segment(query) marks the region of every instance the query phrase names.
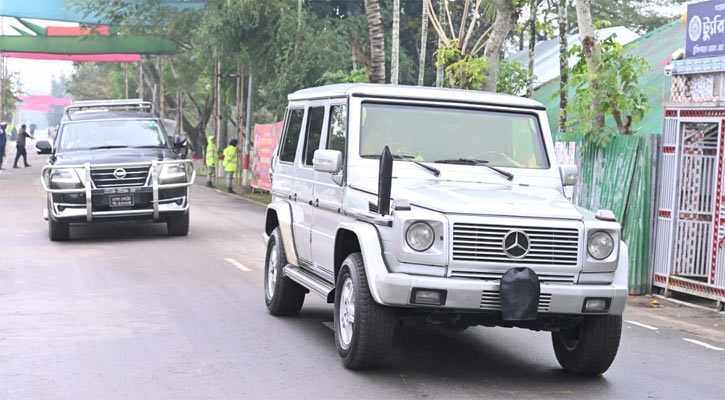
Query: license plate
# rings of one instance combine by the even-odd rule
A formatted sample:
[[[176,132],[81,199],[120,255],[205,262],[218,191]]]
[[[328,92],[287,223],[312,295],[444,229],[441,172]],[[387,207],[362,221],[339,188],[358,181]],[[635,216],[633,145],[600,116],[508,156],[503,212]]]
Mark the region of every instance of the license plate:
[[[133,195],[121,195],[117,196],[109,196],[109,200],[111,208],[112,207],[116,207],[133,206],[134,204],[134,200]]]

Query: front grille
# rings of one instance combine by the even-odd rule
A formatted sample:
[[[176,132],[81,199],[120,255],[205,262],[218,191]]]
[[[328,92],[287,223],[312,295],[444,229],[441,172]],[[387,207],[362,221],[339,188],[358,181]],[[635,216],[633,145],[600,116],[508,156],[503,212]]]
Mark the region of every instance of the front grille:
[[[478,271],[474,270],[452,269],[449,277],[456,278],[476,279],[490,281],[499,281],[503,275],[503,273]],[[540,283],[549,284],[549,283],[560,284],[573,284],[577,278],[575,274],[537,274]]]
[[[127,187],[144,186],[147,180],[150,168],[149,166],[136,166],[138,167],[100,168],[91,168],[91,177],[96,188]],[[120,178],[113,174],[118,169],[122,169],[126,172],[125,176]]]
[[[453,227],[453,247],[452,254],[453,260],[461,261],[516,264],[557,265],[567,265],[576,266],[578,257],[579,233],[577,229],[571,228],[558,228],[515,226],[509,226],[463,223],[455,223]],[[504,235],[513,230],[522,230],[528,235],[530,242],[529,252],[522,258],[511,258],[504,252],[503,245]]]
[[[491,310],[501,310],[500,295],[498,290],[483,290],[480,303],[480,309]],[[551,303],[552,294],[548,293],[540,293],[539,297],[538,312],[548,312]]]

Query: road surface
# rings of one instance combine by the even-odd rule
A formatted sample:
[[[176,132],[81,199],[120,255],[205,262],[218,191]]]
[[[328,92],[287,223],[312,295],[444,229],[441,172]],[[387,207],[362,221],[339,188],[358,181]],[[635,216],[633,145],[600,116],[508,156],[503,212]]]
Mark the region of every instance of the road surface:
[[[50,243],[42,216],[45,199],[38,180],[43,157],[31,155],[32,168],[0,170],[0,399],[148,399],[333,398],[337,399],[428,398],[600,398],[725,399],[725,316],[709,311],[671,306],[654,309],[643,298],[628,307],[620,351],[611,369],[600,378],[580,378],[563,373],[555,359],[549,334],[502,328],[473,328],[456,335],[417,330],[398,331],[389,366],[375,371],[354,372],[344,369],[336,352],[331,324],[334,308],[311,294],[297,317],[278,318],[267,314],[263,298],[263,248],[260,235],[265,207],[200,185],[192,189],[191,231],[188,237],[167,237],[163,224],[123,223],[73,227],[71,242]]]

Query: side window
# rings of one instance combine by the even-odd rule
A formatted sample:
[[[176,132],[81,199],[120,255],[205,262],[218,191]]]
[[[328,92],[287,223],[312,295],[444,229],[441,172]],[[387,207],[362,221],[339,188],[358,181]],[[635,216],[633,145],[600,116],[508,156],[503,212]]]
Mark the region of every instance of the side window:
[[[299,136],[301,130],[304,113],[304,109],[291,109],[289,119],[287,126],[284,142],[282,143],[280,155],[280,161],[290,162],[294,162]]]
[[[319,147],[322,131],[325,109],[324,107],[309,107],[306,130],[306,138],[303,151],[304,164],[312,167],[313,163],[314,153]]]
[[[336,105],[331,107],[330,112],[330,119],[328,136],[326,149],[335,150],[342,152],[344,163],[345,151],[346,130],[347,114],[347,105]]]

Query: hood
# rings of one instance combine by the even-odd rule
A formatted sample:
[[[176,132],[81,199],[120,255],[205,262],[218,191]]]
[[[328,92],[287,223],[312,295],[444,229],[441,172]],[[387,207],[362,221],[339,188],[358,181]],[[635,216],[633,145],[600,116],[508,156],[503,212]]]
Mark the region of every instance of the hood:
[[[210,135],[210,136],[207,137],[207,143],[210,147],[211,146],[216,144],[213,142],[215,138],[213,138],[215,137]]]
[[[164,148],[143,149],[124,148],[120,149],[108,149],[84,150],[64,152],[56,154],[53,163],[55,165],[65,165],[82,164],[88,162],[92,164],[119,163],[145,162],[155,160],[162,161],[176,159],[177,157],[170,149]]]
[[[582,220],[583,216],[571,202],[559,191],[550,187],[528,186],[504,183],[484,183],[394,178],[392,184],[392,199],[406,199],[413,205],[451,214],[473,214],[503,216],[530,217]],[[377,194],[377,179],[365,180],[364,185],[353,185],[359,188]]]

